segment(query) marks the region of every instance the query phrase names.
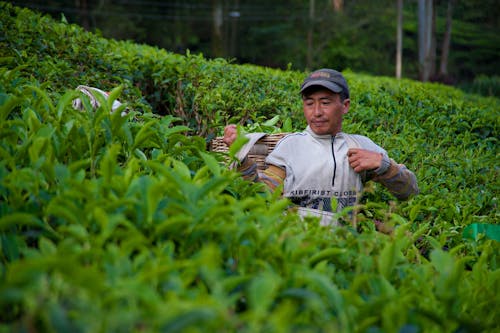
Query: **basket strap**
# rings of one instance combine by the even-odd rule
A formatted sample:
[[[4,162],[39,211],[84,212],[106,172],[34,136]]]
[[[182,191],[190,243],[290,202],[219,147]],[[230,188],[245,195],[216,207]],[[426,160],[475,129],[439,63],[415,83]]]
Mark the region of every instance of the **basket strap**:
[[[89,86],[83,85],[79,85],[76,90],[81,92],[88,96],[90,100],[91,105],[95,110],[101,105],[95,96],[97,94],[102,95],[105,99],[109,99],[109,93],[97,88]],[[80,98],[76,98],[78,99],[73,100],[72,104],[74,108],[83,112],[84,108],[83,103]],[[121,106],[121,102],[117,100],[114,100],[112,106],[112,111],[114,111]],[[129,112],[127,111],[123,111],[122,116]]]
[[[268,145],[261,143],[257,143],[250,149],[249,154],[256,155],[263,155],[267,156],[268,154],[269,149]]]
[[[240,162],[241,161],[246,157],[257,141],[266,135],[266,133],[250,133],[246,134],[246,136],[249,140],[240,150],[236,155]],[[234,163],[229,167],[232,169],[236,168],[236,163]]]
[[[243,158],[247,156],[250,151],[254,146],[257,141],[266,135],[266,133],[249,133],[245,135],[249,140],[240,150],[236,155],[240,160],[240,161],[244,159]]]

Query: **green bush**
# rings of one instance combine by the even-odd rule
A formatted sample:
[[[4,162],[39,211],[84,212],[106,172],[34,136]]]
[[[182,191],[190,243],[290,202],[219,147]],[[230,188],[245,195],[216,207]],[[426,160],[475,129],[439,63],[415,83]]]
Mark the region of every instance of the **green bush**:
[[[492,96],[496,97],[500,96],[500,76],[492,76],[480,75],[475,77],[470,87],[468,87],[468,91],[485,96]]]
[[[2,2],[0,56],[0,331],[108,332],[198,332],[368,332],[498,332],[499,243],[482,234],[474,239],[462,238],[464,228],[474,222],[498,224],[498,99],[471,95],[440,85],[346,73],[352,92],[352,104],[344,130],[370,136],[388,150],[390,155],[416,172],[422,193],[408,202],[397,202],[377,184],[368,186],[364,200],[355,215],[356,224],[331,229],[322,227],[313,219],[299,220],[284,199],[278,198],[226,168],[222,156],[206,150],[206,142],[229,122],[240,122],[247,130],[301,130],[304,125],[297,89],[305,73],[231,64],[221,59],[209,61],[194,55],[179,56],[144,45],[108,40],[69,25]],[[74,90],[78,84],[89,84],[112,92],[96,111],[86,101],[83,113],[72,108],[72,99],[82,97]],[[110,109],[112,100],[123,100],[131,112],[124,117]],[[374,220],[395,227],[392,235],[375,231]]]

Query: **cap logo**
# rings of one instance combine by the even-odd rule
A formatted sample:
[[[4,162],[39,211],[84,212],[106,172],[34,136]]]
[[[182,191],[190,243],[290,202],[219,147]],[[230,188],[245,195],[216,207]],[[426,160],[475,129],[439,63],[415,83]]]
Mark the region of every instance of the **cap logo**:
[[[312,73],[310,77],[313,78],[321,78],[319,77],[326,78],[330,78],[330,73],[326,72],[315,72],[317,73]]]

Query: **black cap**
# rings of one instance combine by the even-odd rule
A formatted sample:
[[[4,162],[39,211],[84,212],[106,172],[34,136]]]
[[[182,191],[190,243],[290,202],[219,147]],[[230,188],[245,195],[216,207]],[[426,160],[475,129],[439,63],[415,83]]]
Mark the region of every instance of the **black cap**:
[[[312,86],[321,86],[326,88],[330,90],[335,93],[339,93],[344,92],[348,99],[350,95],[348,86],[346,81],[343,75],[339,72],[335,70],[331,69],[320,69],[313,72],[306,78],[301,86],[300,92],[303,93],[305,89],[306,89]]]

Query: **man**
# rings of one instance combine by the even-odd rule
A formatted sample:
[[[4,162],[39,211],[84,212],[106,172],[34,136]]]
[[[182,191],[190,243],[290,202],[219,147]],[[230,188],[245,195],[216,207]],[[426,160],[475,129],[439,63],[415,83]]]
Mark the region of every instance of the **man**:
[[[384,186],[398,199],[405,200],[419,192],[415,175],[402,164],[398,164],[388,157],[387,152],[365,136],[342,133],[342,116],[348,112],[350,104],[350,94],[346,80],[340,72],[330,69],[320,69],[313,72],[304,80],[300,90],[303,102],[303,111],[308,125],[303,132],[290,134],[284,137],[267,157],[266,162],[269,167],[262,172],[258,172],[254,161],[248,158],[243,159],[238,169],[246,179],[251,179],[265,183],[273,191],[283,184],[283,195],[299,206],[299,213],[304,216],[311,215],[319,217],[321,224],[326,225],[333,223],[332,198],[336,199],[338,211],[357,203],[362,193],[364,183],[370,180],[376,181]],[[224,131],[224,141],[229,147],[237,137],[236,125],[227,125]]]

